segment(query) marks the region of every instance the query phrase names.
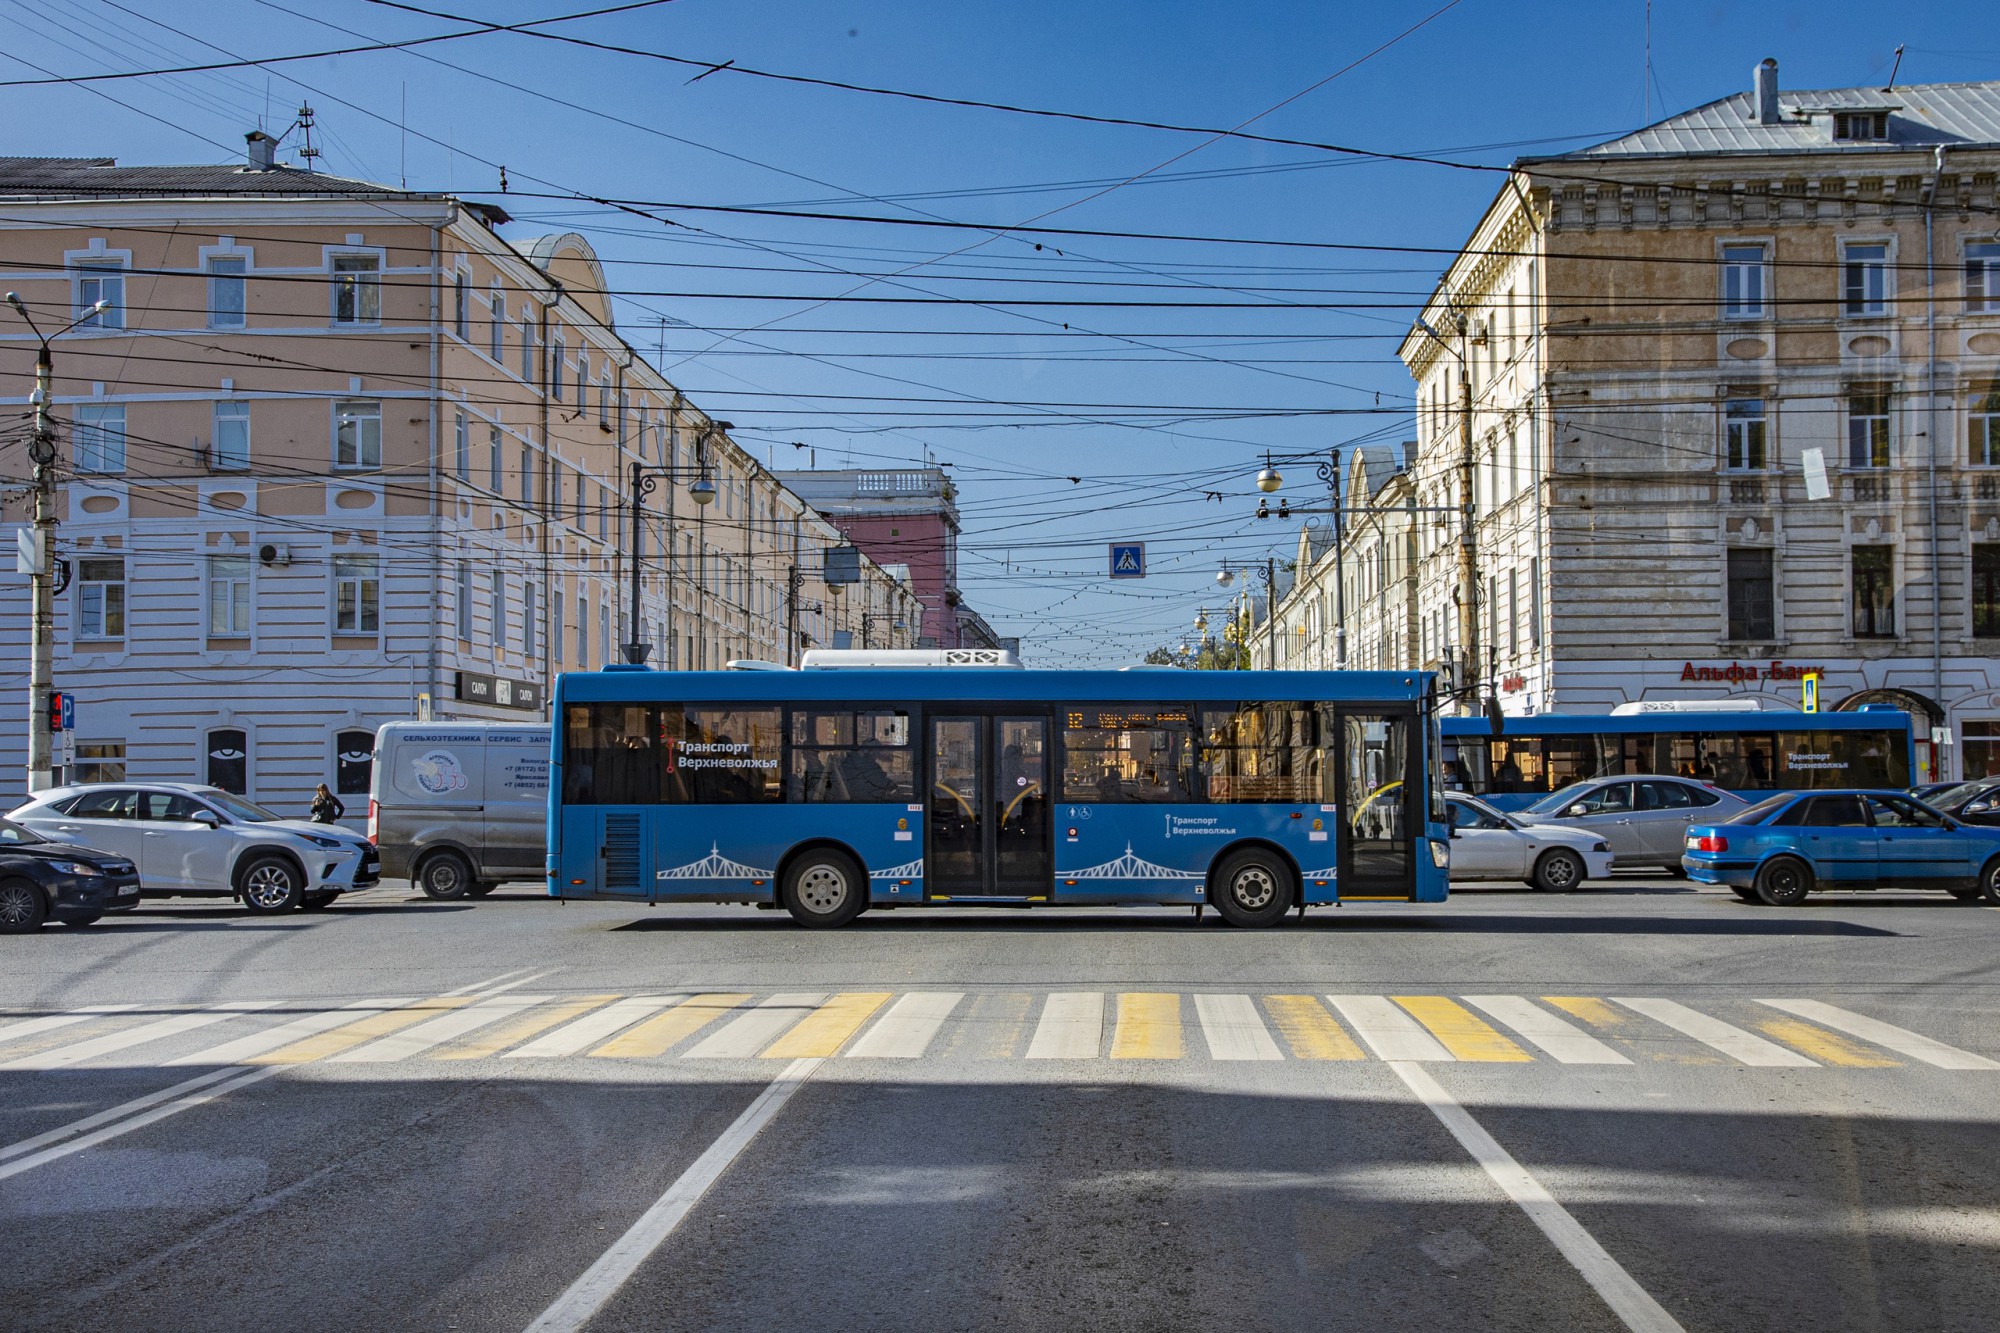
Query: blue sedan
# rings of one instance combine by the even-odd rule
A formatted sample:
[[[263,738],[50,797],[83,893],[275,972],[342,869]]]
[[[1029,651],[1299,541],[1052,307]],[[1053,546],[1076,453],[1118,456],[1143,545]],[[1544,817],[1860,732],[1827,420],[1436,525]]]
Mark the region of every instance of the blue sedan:
[[[1961,899],[2000,905],[2000,828],[1975,827],[1951,818],[1906,795],[1889,791],[1851,790],[1792,793],[1770,798],[1722,822],[1689,827],[1681,865],[1695,882],[1727,885],[1741,898],[1777,906],[1797,905],[1814,889],[1936,888]]]

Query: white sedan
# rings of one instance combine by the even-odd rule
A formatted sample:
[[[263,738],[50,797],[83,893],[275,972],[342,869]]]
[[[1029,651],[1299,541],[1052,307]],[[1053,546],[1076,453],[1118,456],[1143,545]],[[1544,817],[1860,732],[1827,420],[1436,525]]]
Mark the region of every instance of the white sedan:
[[[1455,793],[1448,795],[1452,842],[1450,876],[1454,883],[1476,881],[1522,881],[1547,892],[1567,892],[1589,880],[1609,877],[1614,856],[1608,843],[1594,832],[1555,825],[1522,823],[1471,796]]]

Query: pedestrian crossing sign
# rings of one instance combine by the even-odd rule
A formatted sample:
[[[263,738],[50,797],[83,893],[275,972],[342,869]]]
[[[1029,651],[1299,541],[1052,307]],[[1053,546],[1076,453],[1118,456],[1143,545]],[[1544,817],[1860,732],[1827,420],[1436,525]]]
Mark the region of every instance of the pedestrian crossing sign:
[[[1821,676],[1819,672],[1807,672],[1801,677],[1802,689],[1802,711],[1806,713],[1815,713],[1819,711],[1819,688]]]
[[[1108,575],[1112,578],[1143,578],[1145,574],[1145,547],[1143,543],[1112,543],[1109,547],[1110,566]]]

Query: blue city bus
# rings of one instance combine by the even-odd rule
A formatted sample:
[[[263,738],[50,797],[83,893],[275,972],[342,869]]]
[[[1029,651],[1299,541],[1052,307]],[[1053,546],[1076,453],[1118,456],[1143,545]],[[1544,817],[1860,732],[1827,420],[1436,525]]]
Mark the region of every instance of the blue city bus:
[[[1913,768],[1913,734],[1908,713],[1870,705],[1854,712],[1736,711],[1655,711],[1610,715],[1553,714],[1506,718],[1498,736],[1485,716],[1441,719],[1444,784],[1483,796],[1502,809],[1515,809],[1574,782],[1615,775],[1670,774],[1706,781],[1752,800],[1789,790],[1824,788],[1907,788]]]
[[[1358,900],[1443,901],[1447,892],[1448,833],[1437,788],[1434,677],[1418,672],[1053,671],[983,666],[830,666],[670,673],[627,667],[560,675],[555,690],[547,870],[553,897],[657,903],[726,902],[785,908],[806,926],[844,925],[865,909],[928,905],[1212,905],[1231,925],[1273,925],[1290,909]],[[857,657],[937,659],[925,652]]]

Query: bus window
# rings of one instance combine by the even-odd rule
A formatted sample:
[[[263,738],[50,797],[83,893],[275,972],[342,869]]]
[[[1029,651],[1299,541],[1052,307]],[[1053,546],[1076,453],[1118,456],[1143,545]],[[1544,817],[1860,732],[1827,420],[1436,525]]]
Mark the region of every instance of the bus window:
[[[1138,709],[1065,708],[1063,800],[1078,802],[1127,803],[1183,803],[1193,800],[1191,761],[1192,743],[1191,713],[1187,708]]]
[[[1490,789],[1486,741],[1479,737],[1442,737],[1442,784],[1446,789],[1482,794]]]
[[[568,705],[563,712],[563,800],[571,804],[651,804],[659,802],[662,775],[658,709],[648,705],[603,703]]]
[[[667,799],[696,803],[775,802],[782,798],[780,774],[781,721],[778,706],[686,706],[681,737],[667,744]],[[663,708],[663,733],[670,731],[679,709]]]
[[[784,796],[790,802],[910,802],[916,800],[909,714],[903,710],[794,709],[792,713],[790,761]]]
[[[1220,802],[1332,802],[1332,785],[1317,732],[1317,710],[1308,705],[1287,703],[1248,703],[1230,707],[1201,709],[1201,763],[1209,800]]]
[[[1490,742],[1492,791],[1497,794],[1538,793],[1550,790],[1539,739],[1529,738],[1507,739],[1495,738]]]
[[[1736,790],[1765,788],[1771,785],[1775,741],[1773,735],[1756,733],[1717,733],[1697,736],[1695,740],[1701,757],[1696,762],[1696,776],[1726,789]]]

